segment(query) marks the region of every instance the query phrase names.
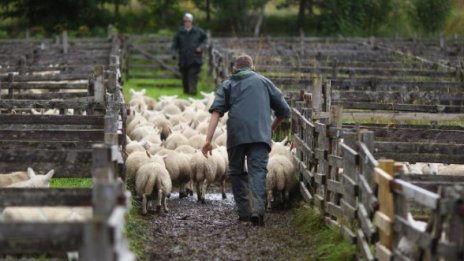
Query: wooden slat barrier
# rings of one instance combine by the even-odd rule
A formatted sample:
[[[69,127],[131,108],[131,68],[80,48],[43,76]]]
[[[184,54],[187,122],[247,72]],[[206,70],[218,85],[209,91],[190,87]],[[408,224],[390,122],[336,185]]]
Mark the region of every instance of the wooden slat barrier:
[[[415,205],[435,210],[429,219],[438,220],[436,216],[445,215],[453,216],[459,215],[459,211],[448,208],[446,213],[440,213],[439,206],[451,200],[426,189],[431,187],[435,191],[451,187],[457,183],[464,184],[464,179],[434,176],[424,180],[412,177],[407,181],[393,175],[399,171],[393,160],[376,160],[387,150],[400,155],[392,158],[398,159],[406,154],[415,153],[418,159],[423,159],[434,150],[434,144],[424,144],[418,147],[414,147],[395,141],[404,138],[409,142],[414,142],[414,135],[408,139],[399,133],[420,132],[416,140],[429,140],[429,142],[440,142],[441,138],[454,133],[454,141],[459,141],[463,136],[459,127],[437,127],[405,126],[399,129],[377,125],[360,125],[356,128],[351,125],[342,125],[338,119],[342,113],[341,108],[334,106],[326,113],[317,111],[323,107],[316,108],[315,104],[325,103],[313,100],[321,95],[315,94],[319,90],[310,86],[311,95],[303,92],[299,95],[293,95],[292,121],[293,141],[296,151],[294,158],[300,182],[299,187],[304,200],[320,211],[326,218],[326,223],[338,227],[347,240],[356,244],[358,258],[366,260],[390,260],[394,256],[398,258],[405,257],[396,251],[399,242],[403,236],[414,242],[419,239],[417,244],[423,251],[428,250],[432,255],[458,260],[463,254],[462,248],[456,247],[457,242],[441,241],[440,237],[430,232],[417,231],[407,217],[402,215],[396,205],[397,197],[402,197],[401,202],[411,201]],[[462,144],[451,144],[447,147],[445,139],[435,154],[440,154],[443,159],[448,158],[448,162],[464,162],[459,158],[453,159],[453,155],[460,157],[459,149]],[[464,198],[460,196],[452,202],[458,202]],[[464,235],[461,231],[457,240],[461,240]],[[376,135],[383,141],[376,141]],[[439,222],[445,222],[442,216]],[[433,223],[437,226],[444,223]],[[431,243],[440,242],[437,246]],[[303,97],[311,97],[308,101]],[[453,253],[447,254],[445,249]]]

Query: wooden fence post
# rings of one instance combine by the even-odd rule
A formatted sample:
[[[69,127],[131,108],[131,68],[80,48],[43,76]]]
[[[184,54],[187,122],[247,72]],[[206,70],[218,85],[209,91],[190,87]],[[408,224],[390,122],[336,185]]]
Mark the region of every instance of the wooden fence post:
[[[312,95],[311,103],[312,101],[312,108],[313,112],[321,112],[322,110],[323,100],[322,102],[323,97],[322,88],[322,81],[321,77],[317,76],[312,79],[311,93]]]
[[[93,220],[85,228],[83,249],[81,251],[83,260],[98,260],[107,261],[114,260],[114,256],[112,244],[112,239],[110,235],[110,230],[108,226],[107,221],[116,205],[116,199],[115,195],[116,189],[114,174],[114,167],[112,157],[112,151],[111,146],[103,144],[94,144],[92,157],[93,167],[92,174],[94,183],[92,191],[93,213]]]
[[[393,245],[393,232],[394,208],[393,195],[390,189],[390,184],[393,179],[394,171],[394,160],[379,160],[379,168],[376,169],[375,180],[378,185],[379,210],[375,213],[374,222],[379,229],[379,241],[376,245],[376,256],[378,260],[383,261],[391,260]]]
[[[103,80],[103,66],[101,65],[96,65],[94,68],[94,84],[93,89],[94,87],[94,93],[95,101],[103,103],[105,101],[106,89]]]
[[[9,99],[13,99],[14,97],[13,83],[14,79],[14,75],[11,73],[9,73],[8,76],[8,97]]]
[[[67,54],[68,52],[68,35],[66,30],[65,29],[62,33],[62,46],[63,54]]]

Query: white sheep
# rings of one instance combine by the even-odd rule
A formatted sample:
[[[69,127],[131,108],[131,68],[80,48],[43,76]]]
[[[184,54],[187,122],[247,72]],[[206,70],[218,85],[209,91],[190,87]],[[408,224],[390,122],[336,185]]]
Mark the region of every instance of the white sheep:
[[[268,172],[266,178],[267,204],[267,208],[270,209],[277,193],[280,193],[281,198],[283,201],[285,208],[289,201],[289,194],[292,188],[293,184],[294,174],[295,168],[291,160],[290,160],[284,155],[275,155],[270,158],[267,166]]]
[[[191,166],[192,170],[191,175],[192,181],[196,189],[199,202],[205,203],[205,195],[208,188],[212,183],[217,182],[221,183],[222,190],[225,196],[225,181],[227,169],[227,164],[225,161],[222,153],[216,149],[212,150],[212,155],[208,155],[208,158],[204,157],[204,155],[200,152],[196,152],[192,157],[191,162]]]
[[[281,155],[285,156],[290,159],[291,157],[290,151],[290,147],[286,145],[288,138],[287,136],[285,139],[280,142],[274,142],[273,140],[271,152],[269,154],[270,158],[271,157],[275,155]]]
[[[92,216],[92,208],[88,207],[8,207],[3,210],[0,216],[1,221],[29,222],[75,222],[89,220]]]
[[[442,165],[438,167],[438,174],[441,175],[446,175],[463,176],[464,174],[464,165],[455,164],[452,164],[448,165]]]
[[[23,171],[17,171],[19,172],[14,172],[6,174],[0,174],[0,187],[5,187],[14,183],[20,182],[29,179],[27,172]]]
[[[178,147],[174,150],[177,152],[179,152],[189,154],[193,154],[198,151],[197,150],[191,146],[189,145],[182,145]]]
[[[151,155],[146,151],[135,151],[128,156],[126,160],[126,172],[125,172],[127,183],[131,185],[132,183],[135,179],[136,174],[139,168],[146,163],[150,161]]]
[[[189,144],[188,139],[180,133],[173,133],[163,142],[163,146],[168,149],[173,150],[175,150],[178,146],[185,145]]]
[[[140,141],[145,137],[152,134],[159,136],[160,136],[159,130],[156,127],[155,129],[151,123],[146,123],[148,124],[142,124],[137,127],[133,130],[129,136],[132,140]]]
[[[157,212],[161,214],[161,207],[163,207],[164,212],[168,212],[169,210],[167,206],[167,199],[170,195],[172,188],[172,183],[169,174],[164,165],[163,159],[161,157],[155,156],[159,160],[145,164],[139,168],[136,174],[136,192],[142,196],[142,214],[145,215],[147,214],[147,197],[154,193],[157,198]]]
[[[223,133],[216,137],[216,140],[215,138],[214,143],[218,146],[226,146],[227,144],[227,132],[223,132]]]
[[[169,121],[172,126],[176,126],[183,123],[187,123],[188,121],[183,115],[179,114],[175,115],[173,115],[169,117]]]
[[[126,145],[125,152],[126,154],[124,155],[128,156],[134,152],[139,151],[144,151],[146,150],[143,145],[139,142],[135,141],[132,141]]]
[[[189,141],[189,145],[196,149],[201,149],[205,143],[206,141],[206,135],[198,134],[189,138],[188,143]]]
[[[191,171],[190,161],[192,157],[192,154],[175,151],[165,149],[158,152],[158,156],[159,155],[165,156],[164,160],[166,168],[170,175],[173,184],[179,186],[179,197],[182,198],[187,197],[187,193],[186,188],[187,184],[189,183],[191,179],[190,175]]]
[[[196,128],[196,129],[200,134],[207,135],[207,134],[209,127],[209,122],[203,121],[205,122],[200,122]]]
[[[163,114],[159,114],[159,115],[150,116],[148,119],[149,122],[153,123],[154,126],[160,130],[161,130],[161,140],[165,140],[172,132],[172,129],[173,125]]]
[[[54,174],[54,169],[50,170],[47,174],[43,175],[36,175],[36,174],[32,168],[28,168],[27,170],[27,174],[29,178],[28,180],[18,182],[8,185],[7,187],[29,188],[38,188],[49,187],[49,183]]]
[[[162,113],[168,118],[172,116],[181,114],[182,112],[176,105],[172,104],[168,104],[162,109]]]

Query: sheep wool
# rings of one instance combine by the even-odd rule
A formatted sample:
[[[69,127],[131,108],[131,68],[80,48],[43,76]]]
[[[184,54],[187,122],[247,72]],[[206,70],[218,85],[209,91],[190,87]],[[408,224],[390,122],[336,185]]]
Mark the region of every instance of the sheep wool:
[[[150,162],[140,167],[136,174],[136,192],[142,196],[142,214],[145,215],[147,214],[147,197],[151,196],[154,193],[157,198],[157,204],[156,204],[158,213],[162,212],[160,211],[162,206],[165,213],[169,211],[166,201],[170,195],[172,188],[172,184],[171,179],[168,172],[164,166],[158,162]]]

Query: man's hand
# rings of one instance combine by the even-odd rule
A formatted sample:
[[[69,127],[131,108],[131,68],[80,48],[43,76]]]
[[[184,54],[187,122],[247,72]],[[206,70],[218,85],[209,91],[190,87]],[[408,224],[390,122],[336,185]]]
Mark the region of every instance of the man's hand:
[[[210,156],[211,155],[212,155],[213,146],[212,146],[211,142],[209,142],[207,141],[203,147],[202,150],[203,155],[207,158],[208,158],[208,152]]]

